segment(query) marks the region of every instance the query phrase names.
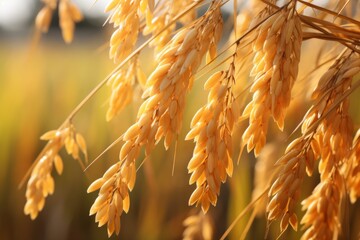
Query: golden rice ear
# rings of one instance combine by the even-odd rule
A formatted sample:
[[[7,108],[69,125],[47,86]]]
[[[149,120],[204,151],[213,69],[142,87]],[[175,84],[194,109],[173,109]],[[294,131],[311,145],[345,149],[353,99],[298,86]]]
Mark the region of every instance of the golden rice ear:
[[[115,29],[110,39],[110,44],[109,57],[116,63],[120,62],[126,58],[133,50],[136,44],[141,26],[141,10],[147,7],[149,1],[124,1],[120,3],[118,0],[111,0],[111,1],[106,8],[105,11],[106,12],[112,11],[109,18],[109,23],[111,23]],[[152,1],[149,3],[152,4]]]
[[[147,78],[145,74],[142,70],[140,66],[137,66],[136,71],[136,77],[141,86],[144,88],[146,84],[146,80]]]
[[[269,202],[267,205],[268,219],[269,221],[281,219],[280,229],[283,233],[289,224],[294,228],[298,226],[294,223],[295,207],[298,200],[299,200],[300,194],[299,186],[300,186],[306,173],[305,171],[306,151],[311,151],[311,148],[306,148],[307,140],[301,137],[289,145],[287,152],[278,162],[277,164],[281,164],[280,172],[277,175],[269,191]]]
[[[191,6],[197,3],[191,0],[184,0],[182,1],[166,1],[163,3],[157,5],[157,12],[154,17],[153,11],[153,7],[154,1],[141,1],[143,2],[147,2],[148,6],[148,11],[145,11],[145,7],[146,6],[142,7],[142,12],[146,12],[146,24],[142,31],[145,36],[151,34],[155,38],[150,42],[149,46],[154,47],[155,55],[157,55],[164,49],[166,45],[170,40],[172,35],[176,30],[176,22],[181,22],[179,23],[185,22],[188,24],[194,20],[195,20],[195,16],[196,8]],[[175,18],[181,13],[187,8],[185,15],[179,19]]]
[[[327,239],[337,238],[340,231],[341,226],[339,217],[341,200],[342,200],[342,193],[343,191],[342,186],[337,184],[337,180],[340,176],[338,171],[334,169],[332,177],[322,182],[316,187],[311,195],[306,199],[302,202],[303,208],[306,212],[301,222],[307,229],[302,237],[304,239],[309,239],[315,236],[323,236]],[[316,227],[318,226],[328,226],[327,230],[324,229],[324,227]]]
[[[140,81],[147,81],[143,79],[139,79],[139,77],[144,77],[144,75],[139,76],[139,71],[138,60],[136,57],[130,61],[128,65],[113,73],[109,78],[107,84],[111,86],[111,94],[109,102],[109,107],[106,114],[106,120],[110,121],[123,110],[126,106],[132,102],[133,98],[135,85],[137,84],[136,79],[140,84]]]
[[[44,155],[35,166],[32,172],[29,180],[27,185],[26,194],[26,198],[27,200],[24,208],[24,212],[26,215],[30,215],[31,219],[35,219],[43,208],[45,204],[45,200],[47,196],[53,194],[54,190],[54,181],[51,175],[52,168],[54,159],[55,156],[48,152],[47,155]]]
[[[81,134],[77,133],[76,134],[76,141],[79,147],[84,154],[88,153],[87,152],[86,142],[84,138]]]
[[[125,166],[118,162],[109,168],[102,177],[94,181],[88,188],[88,192],[99,190],[98,196],[92,206],[89,215],[95,215],[95,222],[98,222],[99,228],[107,223],[107,231],[109,237],[114,233],[118,236],[120,229],[120,218],[123,211],[127,213],[130,207],[130,199],[127,178],[124,174],[127,171],[123,169],[127,167]]]
[[[232,131],[236,117],[233,113],[238,110],[231,111],[235,101],[232,90],[234,82],[234,63],[236,60],[236,49],[227,71],[219,71],[210,76],[205,85],[205,89],[209,89],[208,102],[195,115],[191,123],[191,131],[187,134],[186,139],[193,139],[196,144],[194,149],[193,156],[188,165],[188,171],[192,174],[189,181],[189,185],[196,183],[196,187],[189,199],[189,205],[200,205],[205,214],[210,207],[210,203],[215,206],[217,202],[217,196],[219,195],[221,183],[226,181],[227,176],[231,177],[233,172],[232,147]]]
[[[247,144],[247,148],[248,152],[254,149],[255,156],[258,156],[261,150],[265,144],[268,127],[268,119],[271,115],[281,131],[284,129],[284,121],[286,110],[290,103],[291,95],[291,91],[297,77],[298,66],[300,59],[300,55],[302,39],[302,31],[300,17],[294,11],[295,5],[292,1],[288,6],[271,15],[271,11],[265,12],[261,12],[255,22],[261,22],[261,19],[266,19],[260,26],[257,31],[257,38],[253,45],[255,56],[253,61],[254,65],[250,74],[256,77],[250,91],[253,92],[253,99],[248,105],[252,106],[250,111],[246,108],[249,113],[249,125],[243,136],[243,142]]]
[[[95,191],[101,188],[101,187],[105,182],[106,181],[102,178],[100,178],[96,180],[88,187],[87,192],[88,193],[94,192]]]
[[[269,192],[271,199],[267,208],[269,220],[278,219],[282,219],[280,227],[281,231],[285,230],[289,223],[295,230],[297,227],[297,218],[294,212],[293,208],[299,196],[299,190],[297,190],[301,184],[306,173],[311,176],[316,158],[321,157],[319,167],[321,182],[310,197],[302,203],[307,211],[301,222],[308,229],[303,236],[305,239],[324,234],[329,238],[339,233],[339,226],[337,216],[339,216],[339,207],[341,195],[335,192],[343,193],[343,187],[338,166],[348,159],[352,140],[349,136],[353,135],[352,128],[352,123],[348,115],[349,100],[345,92],[350,88],[351,80],[351,76],[347,75],[348,69],[355,66],[349,64],[354,57],[358,58],[358,54],[344,52],[329,69],[336,69],[336,75],[322,77],[313,97],[316,104],[313,105],[307,113],[302,124],[302,128],[303,136],[290,143],[285,154],[277,163],[282,165],[279,176],[276,179]],[[335,193],[334,199],[326,203],[327,200],[319,200],[326,190]],[[330,231],[324,233],[319,226],[326,225],[329,221],[331,222]],[[322,211],[329,212],[331,220],[325,219],[322,217],[318,217]],[[325,104],[318,104],[319,100],[322,101],[326,98]],[[336,111],[328,112],[332,109],[336,109]],[[332,211],[327,210],[328,205]],[[318,206],[318,208],[311,207]]]
[[[51,23],[53,12],[56,8],[58,4],[58,7],[60,28],[61,28],[63,38],[66,43],[72,42],[74,33],[75,26],[75,22],[79,22],[83,19],[83,15],[76,5],[75,5],[69,0],[47,0],[43,1],[45,5],[39,12],[36,17],[35,21],[35,25],[37,29],[44,33],[48,32]]]
[[[346,185],[350,199],[351,202],[354,203],[356,202],[360,195],[360,160],[359,162],[360,156],[360,143],[359,139],[360,129],[358,129],[355,135],[353,140],[353,144],[348,162],[344,165],[342,169],[342,173],[346,176],[350,176],[346,179]]]

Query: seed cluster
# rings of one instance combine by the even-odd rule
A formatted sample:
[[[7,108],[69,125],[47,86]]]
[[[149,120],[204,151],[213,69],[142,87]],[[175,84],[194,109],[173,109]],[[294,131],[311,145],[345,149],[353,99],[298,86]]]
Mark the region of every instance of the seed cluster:
[[[204,212],[208,211],[210,203],[215,206],[217,201],[217,197],[220,193],[220,185],[226,181],[227,176],[231,176],[233,171],[232,148],[232,132],[235,120],[238,116],[238,113],[231,90],[231,88],[234,78],[234,65],[230,63],[230,69],[225,72],[221,71],[214,74],[209,78],[205,84],[205,89],[209,91],[208,100],[207,104],[196,113],[191,123],[191,130],[186,137],[186,140],[193,139],[196,143],[192,157],[188,165],[188,171],[192,174],[189,181],[189,185],[196,183],[196,187],[189,200],[189,205],[200,204]]]
[[[272,15],[258,28],[256,40],[253,44],[253,49],[255,56],[253,61],[254,65],[250,75],[256,77],[250,89],[253,94],[253,98],[246,107],[243,114],[249,116],[249,125],[243,135],[243,142],[247,144],[247,151],[254,149],[256,157],[265,144],[268,125],[268,119],[271,115],[281,130],[284,126],[285,111],[290,103],[291,95],[291,90],[297,77],[302,39],[302,30],[300,20],[294,9],[294,5],[289,3],[288,7],[277,13]]]
[[[58,174],[61,175],[63,171],[63,161],[58,152],[65,146],[66,152],[82,164],[79,153],[81,151],[87,161],[87,150],[85,141],[81,134],[77,133],[73,125],[71,125],[61,130],[56,130],[50,131],[41,136],[41,139],[49,142],[39,156],[31,172],[30,178],[27,184],[26,195],[26,203],[24,209],[24,213],[34,219],[36,218],[38,214],[43,208],[45,204],[45,198],[49,195],[53,194],[55,185],[53,177],[50,175],[54,166]]]

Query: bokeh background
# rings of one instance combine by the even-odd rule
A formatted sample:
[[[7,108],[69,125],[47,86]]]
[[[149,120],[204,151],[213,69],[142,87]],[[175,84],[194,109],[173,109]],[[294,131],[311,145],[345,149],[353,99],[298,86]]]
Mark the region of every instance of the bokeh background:
[[[62,40],[56,16],[54,16],[50,31],[38,41],[34,37],[33,21],[42,4],[36,0],[0,0],[0,239],[51,239],[55,240],[72,239],[107,239],[106,227],[98,228],[93,217],[87,215],[97,193],[87,194],[86,189],[91,182],[102,175],[108,167],[117,161],[120,145],[117,145],[95,163],[84,173],[78,164],[63,151],[64,167],[63,176],[58,176],[54,171],[55,181],[55,194],[47,198],[45,208],[34,222],[24,215],[23,208],[25,201],[25,187],[18,188],[20,182],[45,143],[39,140],[39,136],[49,130],[57,128],[71,111],[90,91],[100,81],[115,67],[108,58],[106,46],[111,30],[102,26],[106,16],[101,12],[107,1],[98,1],[93,5],[92,1],[73,1],[82,8],[86,20],[77,25],[74,42],[68,46]],[[184,228],[182,222],[194,209],[188,207],[187,202],[193,188],[188,185],[187,163],[191,156],[193,144],[183,140],[186,133],[192,116],[206,101],[206,93],[202,90],[203,78],[195,82],[193,90],[188,97],[182,134],[178,141],[174,176],[172,176],[172,168],[175,145],[165,152],[161,144],[156,148],[149,161],[145,162],[138,174],[136,185],[131,195],[131,206],[129,214],[123,214],[121,218],[122,227],[120,237],[114,236],[110,239],[181,239]],[[135,119],[140,100],[136,99],[117,117],[108,123],[104,120],[110,90],[105,86],[77,115],[74,122],[78,132],[82,133],[87,141],[90,161],[100,154],[112,141],[118,138]],[[235,167],[233,176],[222,188],[217,207],[209,211],[214,230],[214,239],[218,239],[235,218],[251,200],[255,162],[252,155],[244,154],[239,164]],[[270,130],[269,142],[277,142],[276,149],[281,155],[286,144],[287,137],[298,123],[306,109],[306,102],[296,103],[289,115],[285,133],[281,134],[275,128]],[[254,223],[249,232],[248,239],[263,239],[266,227],[265,216],[260,216]],[[348,226],[359,226],[359,206],[347,206]],[[238,239],[250,217],[250,212],[236,224],[228,239]],[[149,50],[141,53],[142,67],[145,73],[149,73],[154,67],[150,60],[153,53]],[[316,184],[316,175],[305,186],[303,194],[308,195]],[[286,239],[297,239],[300,234],[288,230],[281,238]],[[271,240],[279,234],[277,224],[273,224],[268,235]],[[239,152],[239,136],[235,135],[235,161]],[[359,113],[354,106],[353,115],[355,120],[359,120]],[[354,240],[357,233],[349,230],[349,236]],[[309,67],[312,56],[302,67]],[[358,98],[353,95],[355,103]]]

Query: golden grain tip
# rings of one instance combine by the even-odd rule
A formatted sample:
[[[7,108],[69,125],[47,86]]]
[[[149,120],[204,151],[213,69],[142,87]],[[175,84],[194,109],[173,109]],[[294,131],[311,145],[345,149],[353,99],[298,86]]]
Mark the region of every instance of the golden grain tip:
[[[138,136],[140,129],[139,125],[136,123],[134,124],[125,132],[124,137],[123,136],[124,141],[128,141],[131,140],[137,136]]]
[[[37,15],[35,21],[36,28],[43,32],[45,33],[48,32],[50,25],[52,19],[53,11],[49,6],[44,6]]]
[[[298,221],[297,216],[294,212],[289,219],[290,224],[295,231],[297,231],[298,227]]]
[[[188,203],[189,206],[193,205],[196,202],[200,200],[202,196],[204,191],[203,187],[197,187],[193,192],[190,197]]]
[[[210,203],[208,198],[207,196],[203,196],[202,199],[201,204],[201,208],[204,214],[206,214],[210,207]]]
[[[87,151],[86,142],[84,138],[81,134],[77,133],[76,136],[76,140],[77,144],[80,148],[83,153],[86,154]]]
[[[201,108],[196,112],[191,121],[191,125],[190,123],[191,128],[197,124],[203,116],[205,111],[206,114],[206,111],[204,107]],[[207,115],[209,115],[208,113]]]
[[[284,232],[287,228],[289,224],[289,213],[286,213],[282,218],[281,220],[280,227],[281,232]]]
[[[142,69],[138,66],[136,69],[136,77],[138,81],[142,87],[145,87],[147,78],[145,74]]]
[[[209,90],[215,86],[215,85],[220,84],[221,77],[223,73],[223,71],[219,71],[210,76],[206,82],[205,82],[204,86],[204,90]]]
[[[202,164],[205,160],[205,154],[202,150],[202,152],[199,152],[195,154],[194,153],[191,159],[188,164],[187,168],[189,172],[192,172]]]
[[[88,187],[87,192],[88,193],[94,192],[95,191],[101,188],[102,186],[105,182],[106,181],[102,178],[100,178],[96,180]]]
[[[65,42],[65,43],[70,44],[73,40],[73,26],[72,24],[66,25],[64,24],[62,29],[62,33],[63,39]]]
[[[123,209],[125,213],[129,213],[128,212],[130,208],[130,198],[128,194],[127,194],[123,200]]]
[[[42,140],[51,140],[60,136],[61,135],[60,131],[56,130],[53,130],[49,131],[43,134],[40,138]]]
[[[83,16],[81,12],[77,6],[71,3],[69,3],[69,13],[74,22],[78,22],[82,20],[83,20]]]
[[[105,8],[105,12],[108,12],[112,10],[119,5],[119,1],[117,0],[111,0]]]
[[[198,126],[196,126],[192,128],[187,134],[185,138],[186,141],[193,139],[198,135],[201,130],[202,129]]]
[[[54,158],[54,160],[55,168],[59,175],[61,175],[63,171],[63,161],[59,155],[56,155]]]

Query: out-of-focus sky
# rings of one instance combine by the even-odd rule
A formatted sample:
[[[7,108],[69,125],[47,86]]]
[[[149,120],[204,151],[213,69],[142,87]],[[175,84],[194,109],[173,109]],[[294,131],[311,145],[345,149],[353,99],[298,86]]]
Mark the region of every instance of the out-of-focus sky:
[[[0,26],[5,28],[8,29],[14,28],[18,28],[26,22],[30,17],[33,10],[34,5],[31,1],[15,0],[1,0],[0,3]]]
[[[9,30],[19,30],[23,28],[27,23],[32,21],[33,14],[39,10],[36,4],[41,0],[0,0],[0,27]],[[102,0],[98,1],[92,0],[74,0],[73,2],[79,7],[86,16],[93,17],[103,17],[107,16],[103,13],[104,7],[108,4],[109,0]],[[41,3],[37,5],[40,7]]]
[[[41,0],[0,0],[0,28],[3,28],[7,30],[20,30],[24,28],[26,24],[32,21],[33,16],[34,12],[38,12],[41,5]],[[105,19],[107,15],[104,12],[105,7],[111,0],[72,0],[82,11],[85,16],[92,17],[101,17]],[[232,11],[233,7],[233,0],[231,0],[223,6],[225,10]],[[239,7],[243,6],[247,4],[252,1],[244,0],[239,1]],[[313,3],[319,4],[323,4],[327,2],[327,0],[314,0]],[[282,5],[284,1],[282,0],[278,0],[279,5]]]
[[[32,21],[33,16],[34,12],[38,12],[41,5],[41,0],[0,0],[0,28],[3,28],[7,30],[20,30],[24,28],[26,24]],[[104,10],[106,5],[111,1],[109,0],[72,0],[82,11],[85,16],[92,17],[101,17],[106,18],[106,14],[104,14]],[[228,10],[232,9],[232,2],[234,1],[230,1],[223,7]]]

